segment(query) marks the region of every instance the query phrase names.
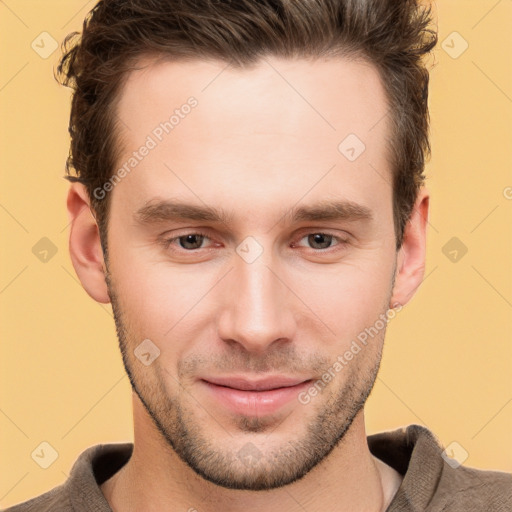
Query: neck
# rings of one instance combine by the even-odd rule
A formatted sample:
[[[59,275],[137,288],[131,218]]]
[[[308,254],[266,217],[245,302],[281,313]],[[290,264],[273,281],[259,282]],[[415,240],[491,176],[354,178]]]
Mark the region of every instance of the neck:
[[[343,439],[325,459],[301,479],[287,486],[268,491],[249,491],[226,489],[203,479],[179,458],[157,430],[140,402],[134,398],[134,447],[132,455],[126,465],[102,485],[101,489],[114,512],[130,512],[143,509],[148,512],[181,510],[211,512],[221,509],[226,512],[255,512],[263,509],[269,512],[286,510],[291,512],[300,511],[318,512],[327,510],[380,512],[385,510],[399,486],[401,479],[397,472],[372,455],[368,448],[362,410],[356,417]]]

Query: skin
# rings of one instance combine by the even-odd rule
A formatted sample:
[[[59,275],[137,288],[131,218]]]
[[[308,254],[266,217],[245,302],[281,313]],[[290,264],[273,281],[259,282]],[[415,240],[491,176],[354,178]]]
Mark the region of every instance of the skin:
[[[142,68],[131,73],[122,90],[117,112],[121,120],[123,152],[119,167],[173,111],[193,95],[199,103],[112,191],[108,232],[108,261],[104,260],[97,227],[84,186],[72,183],[67,201],[71,220],[70,251],[73,264],[86,292],[99,303],[112,302],[124,364],[133,385],[134,451],[130,461],[100,487],[113,511],[197,510],[202,511],[378,511],[385,510],[401,483],[401,475],[371,454],[366,441],[363,406],[377,376],[385,335],[385,327],[306,405],[294,399],[272,414],[235,414],[213,399],[199,379],[206,376],[246,375],[251,378],[279,374],[316,380],[351,346],[351,342],[392,306],[407,304],[423,279],[429,195],[425,187],[419,192],[400,250],[396,252],[393,222],[391,176],[385,144],[389,133],[386,96],[376,69],[369,63],[343,58],[319,61],[267,58],[248,70],[237,70],[215,61],[168,62],[145,59]],[[232,217],[224,222],[163,219],[156,222],[141,222],[135,213],[153,201],[170,199],[222,208]],[[371,209],[372,220],[343,219],[290,222],[286,215],[294,208],[328,200],[349,200]],[[338,151],[338,145],[351,132],[365,142],[366,150],[352,163]],[[140,363],[133,351],[144,340],[149,338],[161,353],[148,367]],[[250,264],[235,251],[248,235],[256,239],[264,251]],[[250,448],[259,455],[248,465],[239,455]],[[206,238],[176,239],[198,231],[206,234]],[[319,240],[308,236],[317,233],[332,235]],[[168,247],[161,238],[174,238]]]

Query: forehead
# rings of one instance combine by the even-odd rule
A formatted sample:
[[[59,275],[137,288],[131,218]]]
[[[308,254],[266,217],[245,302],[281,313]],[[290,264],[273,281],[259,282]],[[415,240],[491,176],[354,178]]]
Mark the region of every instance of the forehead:
[[[132,159],[127,176],[113,191],[114,195],[125,193],[137,204],[170,191],[206,198],[221,190],[227,196],[235,191],[253,192],[255,202],[273,192],[279,196],[285,186],[298,199],[310,187],[314,194],[333,193],[333,183],[343,184],[344,190],[363,198],[389,183],[387,101],[378,71],[366,61],[338,57],[326,60],[284,59],[269,56],[250,68],[236,69],[224,62],[199,60],[189,61],[142,60],[127,78],[120,95],[117,111],[123,152],[118,168]],[[141,157],[136,154],[145,145],[152,148]]]
[[[355,58],[341,57],[324,60],[287,59],[266,57],[251,67],[242,69],[232,67],[225,62],[196,60],[186,61],[144,58],[138,62],[137,69],[129,73],[120,95],[118,113],[131,129],[150,131],[156,122],[164,121],[193,95],[201,106],[194,111],[195,124],[204,128],[198,137],[205,132],[210,136],[238,135],[276,133],[295,135],[306,134],[310,137],[331,135],[335,142],[349,128],[363,137],[387,111],[385,95],[377,69],[371,63]],[[185,136],[189,130],[185,125],[180,130]],[[240,125],[244,125],[244,130],[234,132]]]

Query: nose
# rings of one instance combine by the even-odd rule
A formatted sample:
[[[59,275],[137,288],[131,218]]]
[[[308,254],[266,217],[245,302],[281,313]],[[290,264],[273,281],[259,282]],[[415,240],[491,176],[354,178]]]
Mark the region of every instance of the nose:
[[[286,277],[272,261],[262,256],[250,264],[235,255],[234,269],[230,273],[230,278],[222,292],[223,296],[221,301],[223,309],[218,317],[218,336],[227,343],[236,343],[244,347],[247,351],[255,353],[265,353],[273,344],[290,342],[294,338],[296,330],[296,320],[293,309],[294,295],[287,285]]]

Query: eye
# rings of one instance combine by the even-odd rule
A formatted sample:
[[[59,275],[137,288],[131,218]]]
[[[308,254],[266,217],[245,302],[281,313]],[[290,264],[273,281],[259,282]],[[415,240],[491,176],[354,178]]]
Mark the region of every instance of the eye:
[[[175,251],[192,252],[208,247],[203,246],[203,242],[210,239],[207,234],[200,232],[190,232],[182,235],[169,238],[163,238],[161,242],[166,250],[171,249]],[[333,247],[339,246],[340,249],[349,242],[341,237],[326,233],[320,232],[315,233],[309,233],[302,237],[300,241],[307,239],[307,242],[314,251],[319,252],[325,251]]]
[[[307,239],[308,244],[310,244],[312,248],[321,251],[333,247],[332,242],[336,240],[336,244],[333,246],[340,245],[345,245],[349,241],[336,236],[326,233],[319,232],[317,233],[312,233],[308,234],[299,240]]]
[[[173,243],[176,241],[178,245],[178,250],[181,249],[187,251],[192,251],[203,248],[202,244],[205,239],[209,239],[207,235],[198,231],[193,233],[188,233],[180,236],[164,239],[162,241],[166,250],[172,245],[177,245]]]

